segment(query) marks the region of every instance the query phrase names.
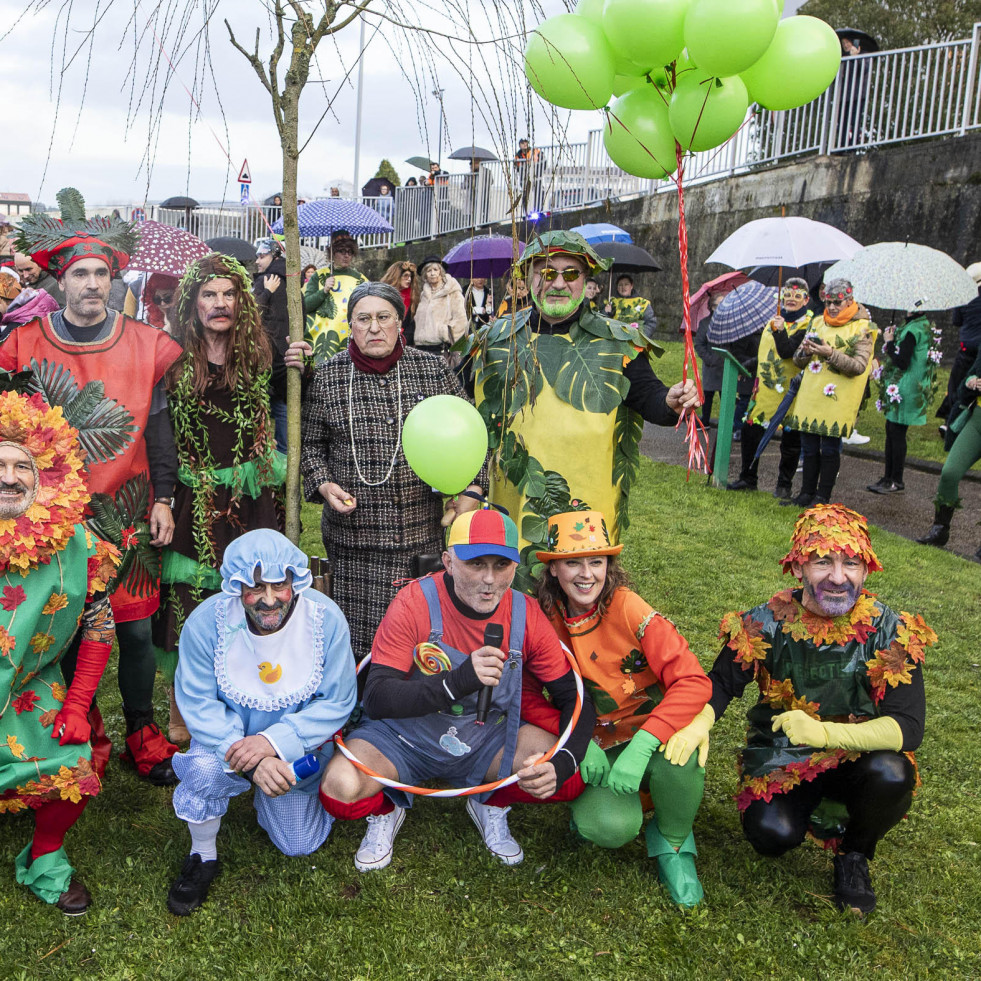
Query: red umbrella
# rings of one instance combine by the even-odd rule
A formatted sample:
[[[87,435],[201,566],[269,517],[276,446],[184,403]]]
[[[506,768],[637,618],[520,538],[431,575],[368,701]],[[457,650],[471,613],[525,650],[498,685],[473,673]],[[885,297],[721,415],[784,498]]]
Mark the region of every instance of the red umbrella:
[[[693,333],[697,331],[698,324],[708,313],[708,299],[709,293],[718,293],[727,294],[737,287],[749,281],[749,277],[738,271],[724,274],[706,283],[691,296],[690,303],[690,314]],[[684,332],[684,322],[679,325],[679,332]]]
[[[178,278],[182,277],[190,263],[212,251],[201,239],[182,229],[153,220],[146,220],[138,226],[139,243],[126,268],[138,271],[164,273]]]

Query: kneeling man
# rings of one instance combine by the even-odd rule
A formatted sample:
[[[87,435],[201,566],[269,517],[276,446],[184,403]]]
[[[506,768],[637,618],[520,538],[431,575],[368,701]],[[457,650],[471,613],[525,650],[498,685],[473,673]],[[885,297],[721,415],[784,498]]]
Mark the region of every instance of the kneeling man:
[[[834,900],[839,909],[864,915],[876,907],[868,867],[880,839],[906,815],[917,779],[913,752],[923,739],[925,702],[922,668],[926,647],[936,643],[937,636],[918,615],[893,611],[862,588],[868,573],[882,568],[871,546],[865,517],[838,504],[814,506],[799,517],[783,568],[799,578],[803,588],[784,591],[745,613],[731,612],[722,621],[720,636],[727,642],[709,675],[714,691],[706,708],[683,733],[694,743],[706,740],[710,726],[753,679],[759,685],[760,697],[748,713],[747,743],[740,758],[741,783],[737,801],[746,837],[760,855],[778,856],[801,844],[808,831],[834,843]]]
[[[557,637],[536,602],[510,588],[519,561],[517,528],[510,518],[492,509],[463,514],[454,521],[443,557],[444,572],[415,581],[397,594],[376,632],[364,697],[365,721],[349,736],[348,747],[360,761],[382,777],[414,786],[436,778],[457,787],[476,786],[518,772],[518,786],[468,798],[467,809],[492,854],[509,866],[521,862],[524,852],[508,831],[506,804],[516,801],[563,800],[583,789],[576,775],[595,723],[593,704],[587,699],[566,747],[546,763],[537,762],[556,737],[535,726],[520,723],[522,681],[548,689],[565,728],[576,706],[575,680]],[[321,782],[321,800],[328,813],[343,819],[367,818],[369,827],[354,860],[360,872],[383,868],[391,862],[393,842],[412,800],[408,793],[384,787],[340,755],[334,755]],[[487,685],[493,694],[485,725],[477,719],[478,694]],[[500,628],[504,641],[488,644],[488,625]]]
[[[175,814],[188,823],[192,849],[168,895],[168,907],[175,915],[187,915],[203,903],[220,868],[216,848],[217,833],[230,798],[255,787],[254,802],[259,823],[279,850],[288,856],[316,852],[328,836],[333,820],[320,806],[317,797],[320,771],[333,751],[332,737],[345,723],[356,701],[354,664],[347,623],[334,601],[310,588],[312,579],[306,556],[284,536],[272,530],[256,530],[237,538],[226,550],[221,569],[222,591],[204,601],[187,619],[179,640],[179,661],[175,682],[176,700],[192,737],[189,752],[175,755],[172,762],[180,781],[173,798]],[[316,772],[298,782],[291,765],[307,754],[316,754],[320,765]]]

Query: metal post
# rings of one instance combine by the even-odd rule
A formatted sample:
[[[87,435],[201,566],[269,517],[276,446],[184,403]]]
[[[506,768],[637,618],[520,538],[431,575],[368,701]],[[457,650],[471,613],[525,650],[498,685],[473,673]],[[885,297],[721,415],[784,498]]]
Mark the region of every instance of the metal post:
[[[725,489],[727,485],[730,459],[738,376],[742,374],[749,377],[749,373],[729,351],[722,348],[715,347],[712,349],[724,357],[723,379],[711,480],[713,485]]]
[[[355,145],[354,150],[354,182],[353,195],[357,198],[359,194],[359,177],[361,138],[363,91],[364,56],[365,48],[365,20],[363,15],[360,19],[359,63],[358,71],[356,114]]]
[[[979,46],[981,46],[981,23],[975,23],[972,31],[971,46],[967,74],[963,108],[959,135],[965,135],[968,125],[969,113],[971,112],[974,95],[976,77],[978,73],[979,59]]]

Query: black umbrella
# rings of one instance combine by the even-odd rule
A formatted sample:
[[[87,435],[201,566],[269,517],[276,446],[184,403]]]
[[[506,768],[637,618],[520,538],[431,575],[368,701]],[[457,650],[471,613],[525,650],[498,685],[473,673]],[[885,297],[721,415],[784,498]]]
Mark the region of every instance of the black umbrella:
[[[601,242],[592,246],[597,254],[604,258],[614,258],[612,269],[617,272],[632,272],[636,273],[657,271],[661,268],[651,254],[639,246],[622,242]]]
[[[880,47],[877,41],[870,35],[866,32],[859,29],[851,28],[841,28],[834,31],[840,39],[847,39],[857,43],[862,54],[866,54],[878,51]]]
[[[449,155],[449,159],[460,160],[497,161],[497,157],[492,151],[476,146],[470,146],[457,149]]]
[[[803,372],[799,372],[790,382],[787,390],[777,409],[773,414],[756,450],[754,461],[759,460],[763,452],[781,424],[798,392],[803,378]]]
[[[752,279],[763,285],[775,287],[784,285],[789,278],[800,278],[805,280],[811,289],[815,288],[821,281],[825,270],[834,263],[830,262],[814,262],[798,268],[786,266],[757,266],[748,271],[747,275]]]
[[[214,251],[234,258],[244,263],[255,261],[257,254],[255,247],[247,241],[233,236],[222,236],[207,240],[205,244]]]
[[[265,206],[273,206],[282,207],[282,192],[278,192],[264,199],[263,204]],[[276,198],[280,198],[280,202],[277,205]]]
[[[161,203],[160,207],[178,209],[195,209],[200,206],[198,202],[191,198],[183,196],[175,196],[167,199]]]
[[[395,185],[390,179],[383,177],[372,177],[362,188],[362,197],[376,197],[380,195],[381,186],[388,186],[390,193],[394,194],[395,189]]]

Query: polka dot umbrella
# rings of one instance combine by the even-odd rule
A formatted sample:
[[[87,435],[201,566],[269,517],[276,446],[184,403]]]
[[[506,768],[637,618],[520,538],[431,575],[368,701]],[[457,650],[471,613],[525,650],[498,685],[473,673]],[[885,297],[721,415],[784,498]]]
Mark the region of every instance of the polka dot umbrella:
[[[163,273],[181,278],[190,263],[212,251],[205,242],[185,230],[153,220],[147,220],[138,225],[139,243],[128,264],[128,270]]]

